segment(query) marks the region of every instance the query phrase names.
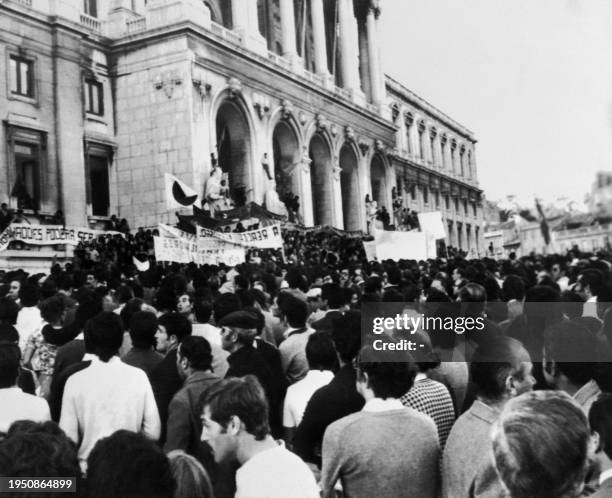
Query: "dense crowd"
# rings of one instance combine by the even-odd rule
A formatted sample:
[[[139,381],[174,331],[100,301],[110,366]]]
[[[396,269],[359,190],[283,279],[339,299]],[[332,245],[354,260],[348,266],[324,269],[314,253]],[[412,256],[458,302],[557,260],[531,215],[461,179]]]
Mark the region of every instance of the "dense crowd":
[[[612,310],[612,267],[609,254],[579,254],[467,260],[461,255],[425,261],[366,262],[360,238],[324,232],[284,231],[284,251],[250,251],[247,262],[236,267],[159,264],[154,261],[153,232],[141,229],[132,234],[102,238],[77,248],[72,263],[53,265],[48,274],[28,274],[20,270],[0,273],[0,477],[77,477],[77,496],[102,497],[251,497],[256,498],[373,497],[545,497],[612,496],[612,393]],[[422,329],[413,331],[422,341],[424,352],[417,357],[403,351],[391,361],[371,354],[362,338],[362,304],[391,304],[404,313],[441,318],[470,318],[483,320],[484,331],[444,334]],[[383,334],[386,345],[400,342],[397,332]],[[151,263],[147,271],[137,271],[133,258]]]

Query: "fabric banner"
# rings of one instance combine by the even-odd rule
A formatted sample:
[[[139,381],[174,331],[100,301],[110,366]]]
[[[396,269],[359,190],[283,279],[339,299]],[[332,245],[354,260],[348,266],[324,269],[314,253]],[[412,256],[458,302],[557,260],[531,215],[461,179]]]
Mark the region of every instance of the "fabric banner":
[[[238,233],[228,233],[215,231],[198,226],[198,238],[203,237],[212,237],[226,241],[242,247],[262,249],[270,248],[275,249],[283,247],[283,242],[280,223],[254,230]]]
[[[407,232],[391,231],[375,230],[374,233],[376,248],[376,256],[379,261],[390,259],[397,261],[401,259],[410,260],[426,260],[428,256],[428,252],[426,234],[422,232]]]
[[[446,231],[442,219],[442,215],[440,211],[434,211],[436,212],[418,213],[419,224],[422,232],[427,233],[433,237],[437,239],[441,239],[446,238]]]
[[[199,265],[209,264],[214,265],[225,264],[229,266],[235,266],[245,261],[246,256],[244,248],[238,247],[211,248],[197,241],[191,241],[183,238],[173,237],[154,237],[155,256],[158,261],[163,261],[187,264],[192,262]]]
[[[82,242],[85,243],[105,235],[124,235],[120,232],[112,231],[97,230],[85,228],[57,225],[14,224],[10,224],[0,235],[0,251],[5,250],[11,241],[19,241],[33,245],[55,245],[66,244],[75,246]]]

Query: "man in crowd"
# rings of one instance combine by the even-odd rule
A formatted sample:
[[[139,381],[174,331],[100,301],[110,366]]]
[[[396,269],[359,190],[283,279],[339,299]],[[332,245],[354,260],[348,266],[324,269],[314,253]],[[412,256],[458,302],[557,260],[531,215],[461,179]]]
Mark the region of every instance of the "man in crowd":
[[[349,311],[332,322],[332,338],[339,362],[340,368],[330,383],[316,391],[311,398],[307,405],[301,422],[297,429],[293,442],[294,451],[306,461],[321,465],[321,448],[324,432],[331,423],[345,416],[358,411],[362,408],[365,402],[363,396],[356,390],[356,372],[353,362],[359,351],[361,343],[361,313],[357,311]]]
[[[529,355],[520,342],[509,338],[499,337],[493,340],[485,342],[474,354],[471,365],[471,377],[476,389],[477,398],[469,409],[457,420],[448,437],[442,458],[442,488],[444,498],[458,498],[472,496],[499,496],[502,492],[502,488],[494,468],[491,466],[490,433],[492,425],[509,399],[532,389],[535,381],[532,375],[532,366]]]
[[[285,333],[286,339],[279,345],[283,371],[290,384],[294,383],[302,379],[308,371],[308,366],[305,353],[306,344],[309,336],[315,331],[306,326],[306,320],[308,316],[308,308],[306,302],[289,294],[283,298],[280,304],[281,311],[286,327]]]
[[[387,361],[383,353],[370,350],[362,352],[357,375],[357,389],[366,401],[362,410],[334,422],[326,429],[322,449],[323,462],[321,479],[322,497],[329,498],[335,497],[335,485],[339,480],[347,496],[361,498],[376,496],[382,498],[393,498],[399,496],[417,496],[421,498],[437,498],[439,475],[438,467],[439,453],[437,429],[431,418],[410,408],[405,408],[399,398],[412,388],[417,368],[408,354],[404,362]]]
[[[40,422],[50,420],[50,411],[47,402],[42,398],[29,394],[24,393],[17,385],[21,354],[18,346],[13,342],[0,342],[0,433],[8,430],[12,423],[18,420],[29,420]]]
[[[589,438],[590,434],[586,417],[580,408],[567,394],[548,391],[533,391],[509,401],[494,424],[492,436],[495,466],[504,486],[511,498],[527,497],[550,498],[577,498],[581,495],[587,470]]]
[[[132,348],[122,357],[122,361],[127,364],[142,369],[150,379],[153,371],[163,359],[162,355],[156,351],[156,335],[158,327],[158,320],[154,313],[147,311],[140,311],[133,314],[130,321],[130,327],[129,332],[132,344]]]
[[[573,397],[587,415],[593,403],[602,392],[594,379],[595,367],[598,360],[598,347],[595,335],[576,321],[563,321],[547,329],[545,333],[543,360],[544,377],[548,385],[553,389],[563,391]]]
[[[43,325],[43,321],[40,314],[40,309],[38,308],[39,296],[39,290],[37,286],[30,284],[26,284],[21,287],[19,291],[19,297],[21,308],[18,314],[15,326],[19,333],[20,337],[19,344],[22,351],[25,351],[25,347],[28,340],[34,333],[39,332]]]
[[[229,355],[222,347],[221,330],[217,327],[209,323],[212,312],[212,305],[206,300],[200,299],[195,301],[194,312],[195,321],[192,325],[192,335],[202,337],[208,341],[211,347],[212,357],[212,371],[221,378],[225,377],[228,367],[227,358]]]
[[[168,407],[173,397],[183,385],[183,380],[179,373],[177,365],[177,349],[180,343],[187,337],[191,335],[192,325],[186,317],[175,312],[160,316],[156,335],[157,345],[157,351],[165,355],[162,361],[156,366],[151,375],[151,383],[162,426],[160,444],[165,442],[168,413]]]
[[[201,400],[202,406],[202,441],[207,442],[212,448],[216,462],[221,464],[230,461],[236,461],[240,467],[236,474],[236,498],[319,498],[319,489],[310,470],[302,460],[271,437],[268,421],[268,409],[266,397],[260,384],[254,376],[249,375],[243,378],[231,378],[215,384],[203,393]]]
[[[323,308],[325,311],[325,315],[320,319],[312,323],[312,328],[318,331],[330,332],[332,328],[332,323],[334,319],[340,316],[346,302],[344,290],[337,283],[327,283],[322,286],[322,292]]]
[[[586,300],[583,309],[583,316],[590,316],[598,318],[597,311],[597,304],[598,296],[604,285],[604,279],[600,270],[593,268],[587,268],[579,275],[574,290],[583,296]]]
[[[590,497],[595,498],[609,498],[612,494],[612,394],[603,394],[593,404],[588,415],[589,425],[593,436],[592,445],[594,449],[594,460],[600,471],[599,481],[599,488],[597,492]]]
[[[158,440],[161,430],[160,420],[150,383],[144,372],[137,368],[124,364],[117,356],[122,340],[122,331],[120,318],[112,312],[102,312],[88,322],[85,332],[85,340],[88,344],[89,348],[96,357],[87,368],[72,375],[66,383],[63,398],[60,426],[79,447],[79,460],[82,470],[86,471],[88,457],[97,441],[120,429],[124,429],[142,433],[151,440]]]

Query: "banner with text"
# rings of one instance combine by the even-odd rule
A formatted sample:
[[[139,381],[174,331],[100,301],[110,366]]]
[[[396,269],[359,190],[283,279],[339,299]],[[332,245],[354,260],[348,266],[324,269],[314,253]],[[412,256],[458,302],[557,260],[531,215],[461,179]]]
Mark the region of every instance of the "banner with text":
[[[154,237],[155,258],[159,261],[173,262],[186,264],[192,262],[199,265],[215,265],[224,264],[230,266],[234,266],[244,262],[246,257],[245,248],[233,246],[227,246],[214,248],[208,247],[200,241],[188,240],[184,238],[174,237]]]
[[[6,250],[10,242],[15,241],[19,241],[33,245],[62,245],[60,244],[76,245],[94,240],[100,236],[109,235],[119,235],[124,236],[120,232],[97,230],[85,228],[56,225],[13,224],[12,224],[11,223],[0,235],[0,251]]]
[[[280,223],[254,230],[238,233],[228,233],[215,231],[198,226],[198,237],[212,237],[232,243],[242,247],[262,249],[270,248],[275,249],[282,249],[283,242]]]

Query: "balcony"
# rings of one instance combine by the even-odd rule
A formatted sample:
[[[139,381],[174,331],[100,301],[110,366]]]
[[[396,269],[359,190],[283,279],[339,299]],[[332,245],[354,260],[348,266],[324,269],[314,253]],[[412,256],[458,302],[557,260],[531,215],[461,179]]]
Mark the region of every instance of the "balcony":
[[[142,18],[133,19],[126,22],[126,26],[128,35],[129,35],[144,31],[146,28],[146,17],[140,17]]]
[[[240,35],[235,32],[231,30],[226,28],[219,24],[211,21],[211,32],[225,40],[233,44],[237,45],[241,45],[241,39]]]
[[[291,70],[291,65],[290,61],[289,61],[283,57],[271,51],[268,51],[268,58],[277,65],[282,67],[286,70]]]
[[[87,14],[81,13],[80,16],[80,23],[88,29],[98,34],[102,34],[102,22],[98,19]]]

